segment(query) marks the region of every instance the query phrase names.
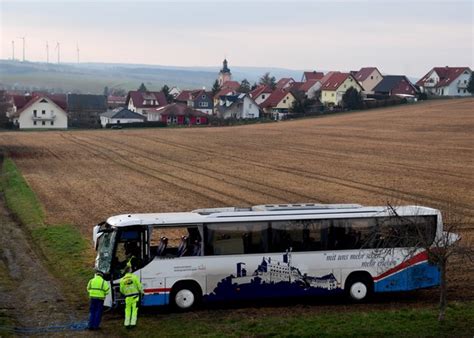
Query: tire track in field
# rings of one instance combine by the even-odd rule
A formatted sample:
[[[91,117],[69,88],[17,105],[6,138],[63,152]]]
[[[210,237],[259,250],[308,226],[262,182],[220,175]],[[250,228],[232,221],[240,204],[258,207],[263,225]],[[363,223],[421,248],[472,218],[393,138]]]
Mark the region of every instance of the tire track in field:
[[[251,161],[250,159],[233,155],[231,156],[223,154],[203,148],[188,145],[184,145],[176,142],[165,140],[155,136],[153,139],[158,143],[169,145],[184,149],[205,153],[211,156],[219,156],[238,163],[248,163],[261,168],[285,173],[296,176],[299,175],[304,177],[342,186],[349,188],[387,196],[397,197],[404,196],[408,201],[417,202],[424,199],[425,200],[436,205],[445,205],[446,201],[439,198],[423,195],[423,194],[407,192],[401,190],[385,187],[381,187],[375,184],[363,183],[348,179],[342,179],[338,177],[324,174],[319,174],[299,168],[297,173],[294,173],[296,169],[281,165],[266,165],[259,162]],[[474,214],[470,205],[463,203],[456,203],[460,208],[467,211],[466,216]]]
[[[383,161],[383,160],[377,163],[370,163],[383,169],[387,166],[396,166],[403,169],[416,170],[423,173],[430,173],[439,174],[445,176],[450,176],[455,178],[464,179],[468,179],[472,178],[466,175],[458,174],[453,173],[446,170],[438,169],[432,169],[432,168],[414,164],[406,164],[398,162],[390,161]],[[299,153],[303,155],[318,155],[316,156],[337,160],[347,160],[348,157],[333,151],[323,151],[311,148],[309,149],[302,149],[308,147],[308,145],[299,143],[299,147],[295,147],[295,144],[291,145],[285,145],[285,149],[280,148],[280,149],[275,150],[284,153]],[[248,142],[247,140],[246,145],[252,145],[257,147],[261,144],[254,142]],[[356,155],[368,155],[360,152]],[[395,142],[401,146],[407,146],[397,142]],[[330,133],[325,136],[332,136]]]
[[[213,197],[208,194],[201,193],[199,190],[189,188],[189,186],[194,186],[203,191],[208,191],[219,196],[223,196],[232,201],[238,201],[238,203],[251,204],[251,202],[245,199],[237,197],[201,184],[195,183],[172,174],[165,173],[145,165],[138,163],[130,158],[126,158],[121,154],[114,150],[106,148],[101,145],[95,144],[68,134],[68,140],[90,151],[90,150],[95,149],[96,154],[100,154],[100,157],[136,172],[138,172],[146,176],[151,177],[162,182],[179,189],[188,191],[193,194],[218,204],[223,204],[227,203],[224,199]],[[110,156],[109,151],[122,160],[117,160],[114,156]],[[172,177],[167,179],[163,177]],[[105,149],[101,151],[99,148]]]
[[[405,164],[400,162],[386,161],[380,161],[377,163],[370,163],[383,169],[387,166],[397,167],[406,170],[412,170],[417,171],[423,173],[430,173],[442,175],[465,180],[471,178],[466,175],[453,173],[446,170],[439,169],[435,169],[414,164]],[[281,151],[285,151],[293,153],[299,153],[303,155],[316,155],[320,157],[323,157],[336,160],[347,159],[347,156],[333,152],[329,153],[325,151],[321,151],[313,149],[309,149],[307,150],[295,147],[289,146],[284,149],[280,149]]]
[[[260,195],[272,197],[276,199],[281,199],[282,193],[293,195],[298,198],[303,198],[309,200],[314,200],[314,197],[304,194],[295,192],[270,185],[264,184],[244,178],[228,173],[222,174],[214,173],[208,168],[194,164],[192,166],[172,159],[172,157],[157,153],[152,150],[145,152],[142,148],[130,145],[125,142],[121,142],[114,139],[107,143],[110,145],[110,142],[121,145],[124,151],[126,146],[129,149],[133,149],[134,153],[140,153],[140,157],[147,159],[153,162],[156,162],[156,158],[150,157],[149,154],[154,154],[159,157],[171,162],[175,164],[163,163],[159,163],[163,165],[200,175],[209,178],[213,180],[222,181],[232,186],[238,187]],[[265,189],[272,189],[275,193],[267,192],[250,187],[252,186],[259,186]],[[107,140],[94,138],[95,140],[103,143]],[[153,141],[143,137],[136,137],[141,138],[147,141]],[[249,185],[237,183],[239,181],[244,182]],[[198,172],[192,169],[198,169],[201,171]],[[227,181],[232,177],[232,182]],[[321,200],[317,202],[324,203]]]

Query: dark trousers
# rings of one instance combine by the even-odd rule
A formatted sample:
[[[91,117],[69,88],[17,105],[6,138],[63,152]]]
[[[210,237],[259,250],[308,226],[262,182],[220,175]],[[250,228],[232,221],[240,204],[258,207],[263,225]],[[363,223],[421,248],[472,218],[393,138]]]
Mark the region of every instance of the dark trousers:
[[[100,325],[103,310],[103,306],[104,300],[102,299],[91,298],[90,301],[90,306],[89,325],[89,329],[98,329]]]

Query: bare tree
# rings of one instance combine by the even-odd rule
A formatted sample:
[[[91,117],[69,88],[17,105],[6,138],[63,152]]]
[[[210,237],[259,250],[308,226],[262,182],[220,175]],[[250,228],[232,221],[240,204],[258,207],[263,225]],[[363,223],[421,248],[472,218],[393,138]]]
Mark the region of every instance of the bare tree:
[[[430,262],[438,267],[440,274],[439,297],[439,311],[438,320],[442,322],[445,318],[447,303],[447,268],[449,263],[455,260],[459,263],[470,264],[474,263],[474,250],[473,243],[467,238],[461,238],[460,234],[473,223],[457,209],[454,203],[447,203],[445,208],[442,209],[443,221],[443,229],[442,233],[435,233],[433,229],[424,221],[422,217],[403,217],[398,214],[397,207],[392,206],[389,202],[388,207],[392,216],[399,221],[392,223],[400,226],[393,227],[383,239],[384,243],[379,250],[387,250],[386,255],[390,247],[409,247],[404,255],[405,259],[409,259],[417,252],[424,251],[428,254],[428,258]]]

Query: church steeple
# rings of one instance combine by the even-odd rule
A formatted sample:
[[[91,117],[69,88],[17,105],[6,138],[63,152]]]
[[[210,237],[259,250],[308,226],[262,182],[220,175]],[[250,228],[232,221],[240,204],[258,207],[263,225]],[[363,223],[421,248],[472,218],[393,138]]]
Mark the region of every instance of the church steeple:
[[[223,64],[223,68],[221,70],[222,73],[230,73],[230,69],[228,67],[228,63],[226,59],[224,59]]]
[[[228,67],[228,62],[226,58],[223,61],[223,66],[219,73],[218,82],[220,87],[221,86],[226,82],[229,81],[231,81],[232,77],[232,75],[229,68]]]

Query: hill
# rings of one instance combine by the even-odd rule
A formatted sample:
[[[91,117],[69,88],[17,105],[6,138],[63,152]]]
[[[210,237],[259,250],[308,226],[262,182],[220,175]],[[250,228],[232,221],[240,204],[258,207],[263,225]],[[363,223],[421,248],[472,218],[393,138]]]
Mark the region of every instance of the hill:
[[[29,90],[51,90],[55,92],[72,92],[101,94],[105,86],[112,88],[121,88],[127,90],[136,89],[143,82],[151,90],[158,90],[165,84],[182,88],[211,88],[217,76],[220,67],[181,67],[146,65],[94,63],[66,64],[41,63],[0,60],[0,86],[8,89],[25,88]],[[294,77],[296,81],[301,77],[302,71],[277,68],[243,67],[231,67],[234,79],[240,81],[245,78],[252,83],[257,81],[260,76],[268,71],[276,77]]]

